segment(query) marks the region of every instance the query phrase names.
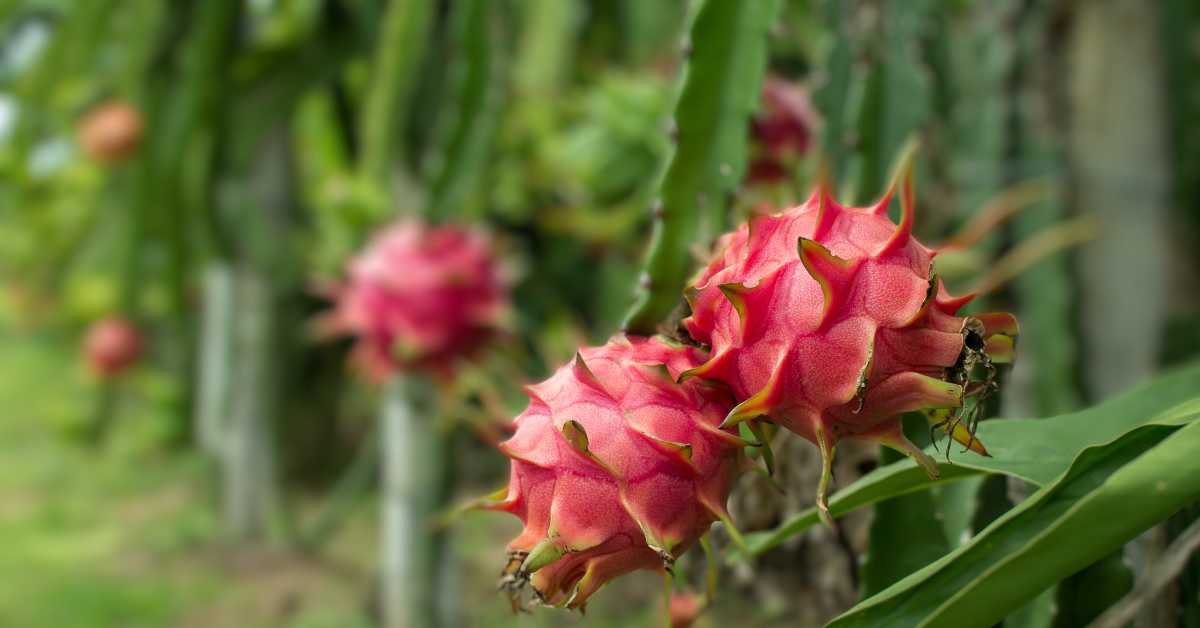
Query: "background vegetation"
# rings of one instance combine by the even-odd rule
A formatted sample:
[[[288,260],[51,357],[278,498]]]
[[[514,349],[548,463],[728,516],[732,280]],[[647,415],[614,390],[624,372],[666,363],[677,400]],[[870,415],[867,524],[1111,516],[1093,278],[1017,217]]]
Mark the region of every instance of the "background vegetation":
[[[909,137],[920,138],[917,233],[927,243],[955,242],[983,224],[974,246],[940,256],[938,269],[954,290],[989,289],[979,309],[1008,309],[1022,320],[1020,355],[995,414],[981,429],[995,458],[954,453],[938,485],[870,447],[842,451],[833,512],[846,514],[836,532],[818,526],[809,506],[819,464],[807,443],[780,440],[775,482],[747,475],[730,508],[757,557],[742,556],[724,537],[720,594],[700,624],[819,625],[852,608],[835,625],[1083,626],[1113,607],[1109,625],[1200,626],[1200,563],[1187,560],[1196,544],[1200,369],[1200,8],[1190,0],[1112,0],[661,2],[638,0],[0,0],[0,583],[0,626],[370,626],[379,621],[376,390],[345,368],[348,343],[316,340],[311,321],[328,306],[314,287],[335,277],[373,229],[405,213],[486,224],[519,270],[512,333],[460,377],[441,414],[461,427],[452,440],[455,501],[500,486],[507,464],[489,445],[524,402],[519,384],[543,377],[585,342],[602,340],[620,328],[636,293],[635,326],[653,328],[678,302],[637,292],[656,210],[697,194],[686,231],[657,235],[650,286],[679,284],[713,235],[759,206],[782,207],[805,199],[822,155],[844,202],[868,203],[883,189],[891,162]],[[515,520],[471,514],[451,527],[451,578],[441,588],[462,625],[660,625],[662,583],[651,573],[622,578],[597,595],[585,618],[553,610],[516,618],[493,588]],[[785,153],[776,178],[751,176],[772,154],[744,117],[771,114],[759,95],[761,75],[788,83],[812,104],[806,147]],[[133,319],[146,335],[147,354],[133,371],[105,380],[84,372],[79,341],[89,323],[115,312]],[[117,160],[90,153],[82,127],[90,112],[115,101],[134,108],[143,128],[135,151]],[[677,579],[702,588],[704,560],[681,564]]]

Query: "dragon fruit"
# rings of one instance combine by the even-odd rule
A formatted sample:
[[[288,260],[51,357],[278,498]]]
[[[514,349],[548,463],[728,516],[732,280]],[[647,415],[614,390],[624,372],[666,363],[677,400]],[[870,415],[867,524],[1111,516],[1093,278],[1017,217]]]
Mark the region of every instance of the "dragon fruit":
[[[754,155],[748,167],[747,178],[750,182],[775,182],[786,178],[790,161],[805,154],[810,146],[816,126],[817,115],[804,87],[776,76],[768,76],[764,81],[762,92],[762,109],[751,121],[751,136],[753,143]]]
[[[524,522],[523,532],[508,545],[508,561],[500,587],[511,595],[515,610],[520,607],[528,584],[542,604],[582,609],[591,595],[608,580],[638,569],[663,569],[701,537],[715,520],[729,521],[724,505],[739,462],[741,440],[718,426],[734,403],[725,389],[694,382],[678,385],[674,378],[703,361],[703,351],[659,338],[616,336],[603,346],[584,349],[546,381],[526,389],[532,401],[515,420],[515,434],[499,446],[511,460],[510,484],[500,501],[481,504],[485,508],[513,513]]]
[[[90,370],[100,378],[112,378],[123,372],[137,362],[143,352],[143,342],[141,333],[131,322],[121,316],[111,316],[93,323],[86,334],[83,346],[84,359]]]
[[[87,113],[80,123],[78,132],[80,145],[89,157],[101,163],[114,163],[122,161],[132,156],[140,145],[143,133],[143,123],[141,113],[130,104],[120,101],[112,101],[98,106]]]
[[[444,374],[449,372],[455,359],[472,353],[501,328],[508,311],[508,280],[486,234],[456,226],[429,226],[413,220],[404,220],[388,227],[374,237],[365,251],[348,264],[348,282],[330,289],[337,306],[321,323],[325,333],[355,335],[359,340],[352,359],[371,378],[378,382],[397,370],[425,369]]]
[[[823,520],[830,521],[826,499],[834,447],[841,438],[872,439],[909,454],[935,477],[937,465],[903,435],[900,414],[921,409],[964,445],[986,456],[986,450],[974,436],[972,416],[961,415],[965,397],[981,397],[994,391],[994,364],[1011,361],[1018,326],[1010,314],[956,315],[972,297],[951,297],[933,270],[934,252],[912,237],[914,207],[911,167],[907,158],[884,197],[873,206],[860,208],[838,205],[822,184],[805,204],[776,214],[757,216],[720,240],[721,253],[702,271],[686,294],[693,313],[682,322],[692,338],[711,347],[711,359],[681,375],[681,382],[696,377],[727,383],[740,403],[726,417],[723,426],[766,417],[818,445],[825,465],[816,500]],[[886,214],[896,184],[901,183],[901,221],[895,225]]]
[[[690,591],[673,591],[668,598],[667,611],[670,628],[691,628],[707,606],[707,601],[705,597]]]

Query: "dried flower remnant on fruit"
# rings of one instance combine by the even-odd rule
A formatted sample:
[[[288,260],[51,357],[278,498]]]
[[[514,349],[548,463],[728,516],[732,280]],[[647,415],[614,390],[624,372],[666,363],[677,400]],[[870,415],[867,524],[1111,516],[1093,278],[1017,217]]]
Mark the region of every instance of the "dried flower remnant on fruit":
[[[589,597],[608,580],[638,569],[662,570],[691,546],[718,520],[729,521],[724,505],[740,460],[741,439],[718,427],[733,402],[725,389],[693,382],[678,386],[675,377],[704,360],[701,351],[660,338],[616,336],[603,346],[581,349],[574,360],[543,382],[527,388],[531,403],[515,420],[515,434],[500,447],[511,460],[510,485],[498,501],[479,503],[482,508],[511,512],[525,523],[521,534],[510,543],[500,588],[510,595],[516,610],[533,602],[582,610]]]

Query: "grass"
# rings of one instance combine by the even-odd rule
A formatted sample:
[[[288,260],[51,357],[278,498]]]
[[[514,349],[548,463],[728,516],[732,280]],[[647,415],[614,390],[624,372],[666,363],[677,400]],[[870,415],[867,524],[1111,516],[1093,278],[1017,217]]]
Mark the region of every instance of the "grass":
[[[173,384],[163,375],[144,367],[122,384],[118,416],[107,444],[97,450],[82,440],[99,391],[78,363],[74,338],[18,331],[0,307],[0,537],[0,627],[134,628],[168,626],[219,628],[367,628],[373,625],[367,609],[376,549],[374,502],[366,499],[320,557],[305,556],[276,541],[253,547],[233,547],[223,542],[216,510],[215,468],[198,454],[165,446],[173,429],[166,417]],[[539,627],[546,626],[662,626],[661,579],[651,572],[624,577],[593,598],[586,617],[553,609],[513,617],[507,602],[493,590],[505,543],[517,530],[517,521],[494,513],[464,516],[455,526],[463,625]]]

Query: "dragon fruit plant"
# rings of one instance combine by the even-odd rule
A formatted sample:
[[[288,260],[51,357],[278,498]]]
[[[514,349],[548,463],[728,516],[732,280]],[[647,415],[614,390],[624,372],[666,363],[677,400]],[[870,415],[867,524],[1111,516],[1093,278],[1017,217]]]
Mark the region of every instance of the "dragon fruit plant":
[[[432,226],[410,219],[394,223],[376,235],[363,253],[349,261],[347,282],[330,290],[337,305],[321,323],[325,333],[353,335],[359,338],[352,359],[373,381],[382,381],[394,372],[420,369],[448,375],[456,359],[472,354],[502,327],[509,308],[507,274],[495,255],[490,240],[484,233],[457,226]]]
[[[682,323],[693,339],[712,348],[710,360],[681,374],[682,383],[697,378],[728,384],[739,402],[721,424],[725,429],[744,421],[769,420],[815,443],[821,451],[823,470],[816,501],[823,520],[830,521],[826,498],[835,446],[843,437],[875,440],[912,456],[933,478],[938,474],[936,463],[903,435],[900,414],[922,410],[955,440],[974,451],[987,455],[973,431],[980,400],[995,391],[995,365],[1011,361],[1018,328],[1014,316],[1004,313],[961,316],[957,312],[973,298],[950,296],[934,271],[932,261],[936,253],[913,238],[914,203],[910,159],[905,160],[887,193],[872,207],[847,207],[836,202],[822,184],[805,204],[776,214],[756,216],[719,240],[719,254],[700,273],[686,294],[692,313]],[[899,225],[888,219],[887,210],[898,182],[901,187]]]
[[[523,608],[529,588],[540,603],[582,610],[590,596],[607,581],[634,570],[667,568],[718,520],[729,521],[724,505],[740,461],[741,440],[728,428],[719,427],[733,403],[726,390],[694,381],[677,385],[676,377],[704,361],[703,351],[660,338],[618,335],[602,346],[582,349],[573,360],[544,382],[526,388],[531,403],[515,420],[515,433],[499,447],[511,460],[510,483],[501,501],[483,504],[484,508],[509,512],[520,518],[525,528],[508,546],[508,561],[500,587],[510,595],[515,609]]]
[[[111,316],[93,323],[86,334],[83,345],[84,360],[91,372],[104,380],[118,376],[136,363],[142,355],[144,344],[141,333],[133,323],[121,316]]]

